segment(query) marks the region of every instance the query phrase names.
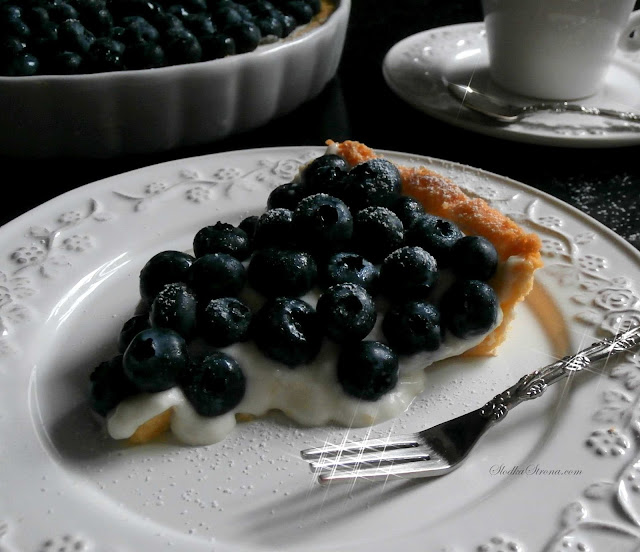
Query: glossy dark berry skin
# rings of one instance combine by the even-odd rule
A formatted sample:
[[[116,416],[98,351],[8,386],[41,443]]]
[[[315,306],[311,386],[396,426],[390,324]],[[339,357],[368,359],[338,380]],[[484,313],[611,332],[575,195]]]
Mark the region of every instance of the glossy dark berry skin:
[[[497,269],[499,258],[497,251],[491,242],[485,238],[480,236],[464,236],[458,240],[452,248],[451,257],[451,268],[458,277],[486,281],[490,280],[494,275]]]
[[[267,297],[287,296],[292,297],[298,297],[310,291],[317,281],[317,265],[312,255],[308,252],[295,250],[275,248],[265,248],[255,252],[249,264],[247,271],[249,284],[257,291]]]
[[[452,222],[446,219],[429,214],[424,214],[416,219],[412,225],[407,230],[405,234],[405,239],[407,244],[421,247],[435,257],[441,269],[450,265],[451,261],[452,249],[457,241],[464,236],[461,230]]]
[[[377,206],[390,207],[400,194],[402,187],[400,174],[396,166],[384,159],[376,158],[352,167],[345,178],[344,183],[345,188],[343,197],[349,206],[354,212],[369,206]]]
[[[246,379],[237,361],[223,352],[217,351],[205,357],[191,362],[181,374],[179,382],[184,395],[197,413],[202,416],[209,417],[220,416],[230,411],[238,405],[244,397],[246,388]]]
[[[123,369],[123,355],[118,355],[109,360],[102,362],[94,369],[90,375],[90,385],[89,402],[92,409],[101,416],[105,416],[124,399],[132,395],[138,391],[137,387],[125,376]]]
[[[206,342],[215,347],[225,347],[234,343],[248,340],[252,313],[251,309],[239,299],[231,297],[215,298],[199,308],[197,321],[198,333]]]
[[[497,320],[499,311],[499,301],[493,288],[486,283],[478,280],[458,280],[452,284],[442,297],[440,305],[441,317],[447,331],[460,338],[471,338],[485,333],[490,330]]]
[[[236,52],[239,54],[253,51],[257,48],[263,35],[257,25],[250,21],[244,20],[240,22],[232,25],[225,26],[223,30],[228,35],[233,38],[236,46]]]
[[[170,388],[176,385],[177,377],[187,364],[189,359],[186,342],[177,332],[164,328],[150,328],[139,333],[134,337],[123,355],[123,368],[126,376],[139,390],[147,392],[159,392]]]
[[[340,352],[337,364],[337,378],[342,388],[347,394],[356,398],[368,401],[375,401],[396,387],[398,380],[399,363],[397,354],[385,344],[375,341],[361,341],[344,346]]]
[[[78,19],[66,19],[59,25],[58,34],[58,43],[62,50],[67,50],[82,54],[86,54],[89,50],[96,38],[94,34],[89,31]]]
[[[344,187],[343,183],[343,179],[349,168],[347,162],[340,156],[333,154],[325,154],[311,161],[301,172],[301,181],[309,192],[309,194],[326,193],[335,197],[340,197],[341,191]]]
[[[305,302],[294,298],[279,297],[268,300],[254,316],[251,327],[251,335],[258,349],[266,356],[291,368],[311,362],[318,354],[322,341],[322,332],[315,309]]]
[[[118,340],[118,351],[123,354],[133,338],[133,337],[143,330],[150,328],[150,325],[148,313],[143,314],[137,314],[128,319],[123,325],[120,332]]]
[[[245,285],[247,277],[244,265],[234,257],[225,253],[210,253],[198,258],[194,261],[189,270],[188,279],[188,284],[195,293],[198,301],[205,301],[219,297],[236,297]]]
[[[319,279],[321,284],[326,288],[335,284],[350,283],[356,284],[364,288],[372,295],[376,294],[378,290],[379,271],[378,267],[358,253],[350,252],[340,252],[331,256],[326,263],[322,265],[322,269],[319,273]]]
[[[257,222],[253,238],[253,245],[254,249],[266,247],[288,247],[293,246],[296,242],[295,232],[293,230],[293,211],[283,208],[269,209],[260,215]]]
[[[151,305],[149,316],[149,320],[152,327],[168,328],[175,331],[188,341],[194,337],[196,329],[197,301],[195,295],[186,284],[180,282],[165,285],[161,291],[155,297]]]
[[[139,285],[141,298],[146,302],[150,304],[159,291],[168,283],[181,282],[187,282],[189,270],[194,261],[194,257],[181,251],[167,250],[156,254],[148,261],[141,270],[139,278]]]
[[[400,299],[418,299],[427,297],[438,279],[438,265],[434,257],[422,248],[413,246],[405,246],[393,252],[384,259],[380,271],[381,290],[389,297]]]
[[[354,219],[353,248],[375,264],[379,263],[389,254],[403,245],[404,237],[404,227],[398,216],[387,207],[373,206],[361,210],[356,214]]]
[[[413,354],[423,351],[434,351],[438,349],[442,341],[442,335],[440,323],[440,313],[434,305],[423,301],[406,301],[391,306],[385,315],[382,324],[382,331],[390,347],[399,354]]]
[[[400,219],[405,229],[409,228],[414,221],[421,215],[425,213],[423,205],[416,199],[410,196],[400,195],[390,206],[390,208]]]
[[[247,235],[249,242],[250,248],[253,248],[255,232],[259,219],[259,215],[249,215],[243,219],[238,225],[238,228],[242,229]]]
[[[292,181],[278,186],[272,190],[268,197],[267,204],[267,209],[284,208],[293,211],[297,207],[300,200],[308,195],[306,187],[300,182],[296,181]]]
[[[372,298],[364,288],[355,284],[347,283],[345,284],[336,284],[325,291],[320,297],[316,306],[316,311],[325,333],[331,340],[337,343],[348,343],[364,339],[374,327],[377,316],[375,304]]]
[[[167,63],[170,65],[188,64],[198,62],[202,60],[202,48],[199,42],[193,33],[186,29],[182,29],[170,32],[164,49]]]
[[[249,257],[251,250],[249,237],[245,231],[228,223],[218,221],[213,225],[207,226],[200,229],[196,234],[193,241],[193,247],[195,256],[200,257],[206,254],[215,253],[226,253],[241,261],[245,260]]]
[[[315,194],[302,199],[293,213],[293,225],[299,243],[313,252],[323,255],[329,254],[341,250],[349,241],[353,235],[354,222],[350,210],[344,202],[337,198],[324,194]]]

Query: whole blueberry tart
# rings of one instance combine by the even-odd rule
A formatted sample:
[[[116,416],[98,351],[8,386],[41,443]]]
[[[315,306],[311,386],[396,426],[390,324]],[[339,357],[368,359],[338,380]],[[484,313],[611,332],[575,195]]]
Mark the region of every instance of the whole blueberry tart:
[[[294,36],[324,21],[336,7],[332,0],[25,0],[0,1],[0,76],[70,75],[156,68],[212,60],[253,51],[261,45]]]

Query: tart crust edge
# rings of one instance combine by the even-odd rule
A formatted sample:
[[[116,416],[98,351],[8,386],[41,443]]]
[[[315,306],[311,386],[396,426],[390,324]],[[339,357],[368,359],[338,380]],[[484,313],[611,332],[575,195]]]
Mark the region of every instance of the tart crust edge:
[[[409,167],[396,164],[402,177],[403,193],[414,197],[420,201],[427,212],[451,220],[465,233],[480,235],[486,238],[495,246],[502,265],[490,282],[500,297],[500,305],[503,312],[503,319],[499,326],[480,343],[461,356],[494,356],[499,345],[506,339],[509,326],[515,315],[515,307],[526,298],[533,286],[535,271],[543,266],[541,258],[541,240],[536,234],[527,232],[514,221],[481,199],[469,197],[456,183],[440,174],[423,166]],[[341,142],[326,140],[327,146],[333,148],[352,166],[380,156],[371,148],[360,142],[348,140]],[[519,262],[504,264],[511,257],[519,257]]]

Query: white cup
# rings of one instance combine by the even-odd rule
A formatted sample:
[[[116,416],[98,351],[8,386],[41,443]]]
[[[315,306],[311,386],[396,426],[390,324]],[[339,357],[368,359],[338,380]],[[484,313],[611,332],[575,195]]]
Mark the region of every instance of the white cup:
[[[509,91],[523,95],[543,99],[568,100],[591,96],[601,88],[616,50],[633,51],[640,49],[640,10],[633,12],[635,0],[482,0],[489,58],[489,69],[491,77],[497,84]]]

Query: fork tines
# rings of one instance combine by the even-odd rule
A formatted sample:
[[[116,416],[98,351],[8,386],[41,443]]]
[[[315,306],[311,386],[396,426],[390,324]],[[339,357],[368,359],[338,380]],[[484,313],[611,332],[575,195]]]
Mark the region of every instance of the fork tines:
[[[318,474],[319,483],[328,483],[332,481],[347,481],[356,478],[373,480],[410,475],[418,470],[423,471],[434,463],[434,451],[422,443],[413,434],[394,437],[375,439],[337,445],[330,445],[301,451],[302,458],[309,461],[311,470]]]

